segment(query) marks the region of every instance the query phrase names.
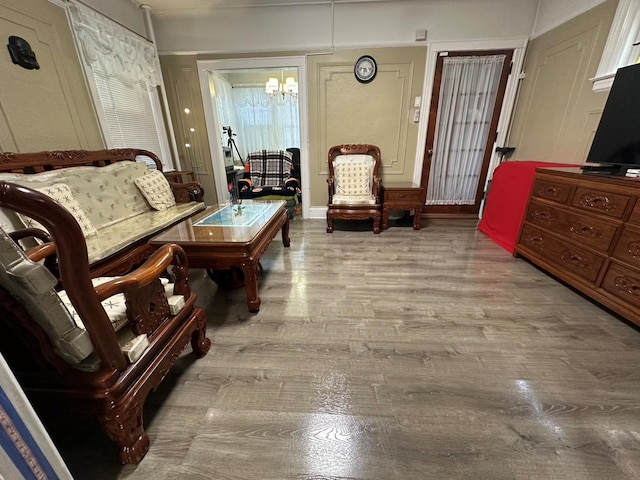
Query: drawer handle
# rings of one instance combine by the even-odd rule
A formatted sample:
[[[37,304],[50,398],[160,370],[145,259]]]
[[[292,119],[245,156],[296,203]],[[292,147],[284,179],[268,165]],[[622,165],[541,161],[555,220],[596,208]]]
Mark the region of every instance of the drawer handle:
[[[544,241],[542,237],[538,236],[535,236],[527,238],[527,243],[532,246],[540,247],[544,247]]]
[[[630,255],[634,257],[634,258],[640,256],[640,242],[636,241],[634,241],[627,244],[627,251]]]
[[[602,232],[599,228],[592,226],[586,225],[580,222],[579,222],[574,225],[570,227],[570,231],[575,234],[582,237],[591,238],[599,238],[603,236]]]
[[[553,219],[552,213],[546,210],[536,209],[532,212],[531,216],[534,221],[541,222],[549,224],[551,224]]]
[[[543,186],[538,191],[538,195],[544,197],[557,197],[558,195],[558,189],[555,187],[549,185],[545,185]]]
[[[596,194],[585,194],[580,197],[580,205],[584,207],[591,208],[608,212],[619,209],[617,203],[613,200],[608,198],[608,197]]]
[[[633,278],[628,276],[619,276],[614,278],[614,283],[615,287],[620,291],[631,295],[636,296],[640,295],[640,286],[637,281]]]
[[[572,266],[581,268],[586,269],[591,269],[591,263],[587,260],[576,254],[566,249],[561,255],[561,260],[565,263]]]

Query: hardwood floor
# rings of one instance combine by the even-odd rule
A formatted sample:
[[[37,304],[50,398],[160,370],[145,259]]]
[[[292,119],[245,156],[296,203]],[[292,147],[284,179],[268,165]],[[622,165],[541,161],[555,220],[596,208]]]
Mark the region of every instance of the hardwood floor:
[[[262,305],[259,314],[248,314],[243,290],[219,291],[202,270],[191,271],[191,283],[199,294],[199,304],[207,308],[211,352],[197,362],[187,350],[158,391],[151,395],[145,409],[145,424],[152,441],[150,451],[139,465],[119,466],[115,448],[95,429],[79,427],[74,432],[51,432],[76,479],[494,479],[640,479],[640,332],[523,261],[513,257],[475,229],[475,221],[424,221],[422,231],[393,227],[377,236],[367,227],[356,232],[337,222],[334,234],[325,234],[326,222],[294,220],[291,225],[291,247],[285,250],[276,238],[265,255],[259,289]]]

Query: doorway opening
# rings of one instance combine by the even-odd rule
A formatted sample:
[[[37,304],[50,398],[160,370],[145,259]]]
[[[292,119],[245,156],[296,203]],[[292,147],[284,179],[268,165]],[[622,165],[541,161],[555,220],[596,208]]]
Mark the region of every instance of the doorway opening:
[[[309,209],[308,146],[304,57],[273,57],[275,58],[202,61],[198,63],[207,129],[219,203],[229,202],[229,170],[231,166],[240,176],[247,153],[259,150],[289,150],[299,151],[299,170],[303,218],[307,218]]]
[[[514,50],[494,50],[490,51],[456,52],[443,53],[438,56],[434,79],[422,172],[421,184],[427,187],[427,201],[423,213],[439,215],[478,215],[483,196],[483,189],[492,156],[492,149],[497,133],[497,128]]]

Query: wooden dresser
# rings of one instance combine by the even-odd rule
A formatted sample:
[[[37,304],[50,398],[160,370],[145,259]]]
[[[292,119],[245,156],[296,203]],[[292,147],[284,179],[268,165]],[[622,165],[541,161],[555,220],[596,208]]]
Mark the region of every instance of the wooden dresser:
[[[543,168],[537,170],[529,201],[516,248],[516,255],[523,257],[634,323],[640,325],[640,179],[591,175],[582,174],[577,168],[563,169]]]

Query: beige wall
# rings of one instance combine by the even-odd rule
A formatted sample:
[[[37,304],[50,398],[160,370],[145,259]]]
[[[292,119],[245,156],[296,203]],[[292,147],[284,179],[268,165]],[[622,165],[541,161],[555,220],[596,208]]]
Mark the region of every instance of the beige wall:
[[[308,56],[307,63],[309,94],[309,118],[311,206],[325,206],[327,201],[327,190],[326,179],[328,174],[327,155],[328,150],[332,145],[355,143],[369,143],[381,147],[383,181],[412,180],[417,146],[418,123],[413,122],[414,98],[421,95],[425,70],[426,47],[399,47],[360,50],[342,50],[329,55]],[[365,54],[373,56],[377,62],[378,72],[374,80],[367,84],[361,84],[354,77],[353,70],[356,59]]]
[[[181,166],[182,170],[193,170],[205,190],[205,204],[217,204],[217,198],[203,106],[197,67],[197,58],[192,54],[182,56],[160,56],[160,60],[178,151]],[[191,110],[189,114],[185,113],[184,108]],[[195,128],[195,132],[191,132],[191,128]],[[184,145],[191,144],[189,148]]]
[[[327,207],[327,151],[333,145],[344,143],[373,143],[381,148],[383,160],[382,173],[384,181],[412,180],[417,146],[418,124],[413,122],[413,98],[421,95],[425,70],[426,47],[400,47],[359,50],[345,50],[326,55],[309,55],[307,59],[309,138],[310,207]],[[200,98],[196,60],[216,58],[212,56],[162,55],[161,63],[182,161],[185,156],[184,143],[183,104],[197,105],[198,131],[204,131],[205,121]],[[371,55],[377,60],[378,70],[376,78],[370,84],[359,84],[353,74],[354,62],[363,54]],[[208,175],[213,175],[207,139],[203,134],[198,137],[199,145],[198,154],[203,164],[196,168],[201,182],[210,190],[200,173],[206,169]]]
[[[607,0],[606,2],[531,41],[528,47],[525,63],[526,76],[521,84],[508,144],[517,148],[511,160],[532,160],[581,164],[585,161],[607,97],[607,93],[593,93],[590,79],[594,76],[602,54],[617,4],[617,0]]]
[[[26,152],[61,149],[97,149],[105,148],[83,76],[64,10],[45,0],[0,0],[0,37],[5,44],[9,35],[20,36],[29,42],[36,55],[40,66],[39,70],[28,70],[12,63],[7,49],[4,45],[0,58],[0,151]]]

